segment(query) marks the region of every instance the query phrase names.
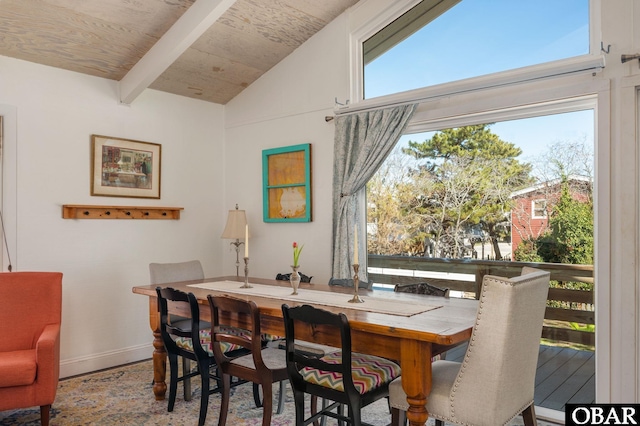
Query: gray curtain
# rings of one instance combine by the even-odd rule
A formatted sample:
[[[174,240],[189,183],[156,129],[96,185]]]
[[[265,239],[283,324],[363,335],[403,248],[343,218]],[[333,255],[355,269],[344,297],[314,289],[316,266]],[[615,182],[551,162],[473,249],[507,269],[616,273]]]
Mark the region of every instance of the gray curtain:
[[[364,204],[366,189],[366,184],[375,173],[391,151],[401,136],[416,108],[416,104],[411,104],[336,117],[334,156],[333,191],[333,225],[332,278],[353,278],[354,232],[357,223],[360,271],[358,275],[361,281],[368,281],[367,273],[366,224],[357,222],[361,216],[360,206]]]

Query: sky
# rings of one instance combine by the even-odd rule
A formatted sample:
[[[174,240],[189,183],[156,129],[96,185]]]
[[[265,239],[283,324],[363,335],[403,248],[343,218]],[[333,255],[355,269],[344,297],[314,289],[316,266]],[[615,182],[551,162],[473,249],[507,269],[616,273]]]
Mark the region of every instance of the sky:
[[[365,67],[365,94],[368,98],[471,77],[589,53],[588,0],[464,0],[404,41]],[[496,123],[490,129],[505,141],[514,143],[523,150],[522,161],[529,161],[548,151],[548,146],[554,142],[585,140],[592,148],[594,139],[594,115],[592,110]],[[403,135],[401,145],[409,140],[422,141],[434,133]]]
[[[369,98],[521,67],[585,54],[589,54],[588,0],[463,0],[386,53],[374,60],[365,67],[365,96]]]
[[[579,141],[583,140],[593,148],[594,138],[594,110],[589,110],[568,113],[497,123],[491,127],[492,131],[498,135],[505,141],[512,142],[523,150],[522,159],[526,161],[548,152],[549,145],[559,141]]]

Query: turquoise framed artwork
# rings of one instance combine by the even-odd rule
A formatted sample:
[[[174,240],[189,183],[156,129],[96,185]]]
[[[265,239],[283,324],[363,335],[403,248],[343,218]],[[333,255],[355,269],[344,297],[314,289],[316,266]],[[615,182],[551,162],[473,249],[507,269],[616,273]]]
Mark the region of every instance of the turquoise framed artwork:
[[[291,146],[262,150],[263,180],[263,222],[308,222],[312,221],[311,208],[311,144],[300,144]]]

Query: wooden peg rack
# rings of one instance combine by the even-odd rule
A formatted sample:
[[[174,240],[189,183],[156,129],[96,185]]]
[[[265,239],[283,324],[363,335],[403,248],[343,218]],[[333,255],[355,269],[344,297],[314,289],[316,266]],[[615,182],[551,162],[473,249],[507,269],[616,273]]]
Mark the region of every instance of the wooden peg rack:
[[[64,219],[172,219],[176,220],[180,219],[180,211],[184,209],[181,207],[151,207],[129,206],[107,206],[85,205],[63,205],[63,213],[62,215]]]

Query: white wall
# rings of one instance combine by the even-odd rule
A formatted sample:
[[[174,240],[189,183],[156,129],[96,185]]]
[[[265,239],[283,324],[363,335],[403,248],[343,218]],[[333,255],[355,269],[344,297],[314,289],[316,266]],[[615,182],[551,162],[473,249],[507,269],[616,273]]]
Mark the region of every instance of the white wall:
[[[148,322],[148,299],[132,293],[131,286],[149,283],[148,263],[201,259],[206,275],[220,275],[223,248],[220,238],[227,206],[222,203],[223,178],[224,107],[147,89],[131,106],[118,105],[115,82],[8,58],[0,56],[0,114],[5,115],[7,134],[3,170],[3,204],[14,271],[63,271],[63,318],[61,344],[62,376],[75,374],[152,356],[151,337]],[[90,196],[90,188],[91,134],[99,134],[162,144],[161,200]],[[62,204],[184,207],[180,220],[62,220]]]
[[[292,245],[294,241],[305,245],[300,257],[301,272],[314,277],[312,282],[325,283],[329,280],[331,272],[333,142],[335,124],[325,122],[325,115],[333,115],[335,97],[344,102],[348,92],[348,52],[346,43],[346,18],[343,14],[226,105],[226,144],[225,160],[227,164],[225,179],[226,187],[225,201],[229,207],[237,203],[246,211],[251,233],[249,261],[250,275],[275,278],[276,274],[290,272],[292,261]],[[262,213],[262,150],[310,142],[312,149],[312,221],[308,223],[264,223]],[[226,249],[223,268],[227,274],[235,273],[235,253]]]

